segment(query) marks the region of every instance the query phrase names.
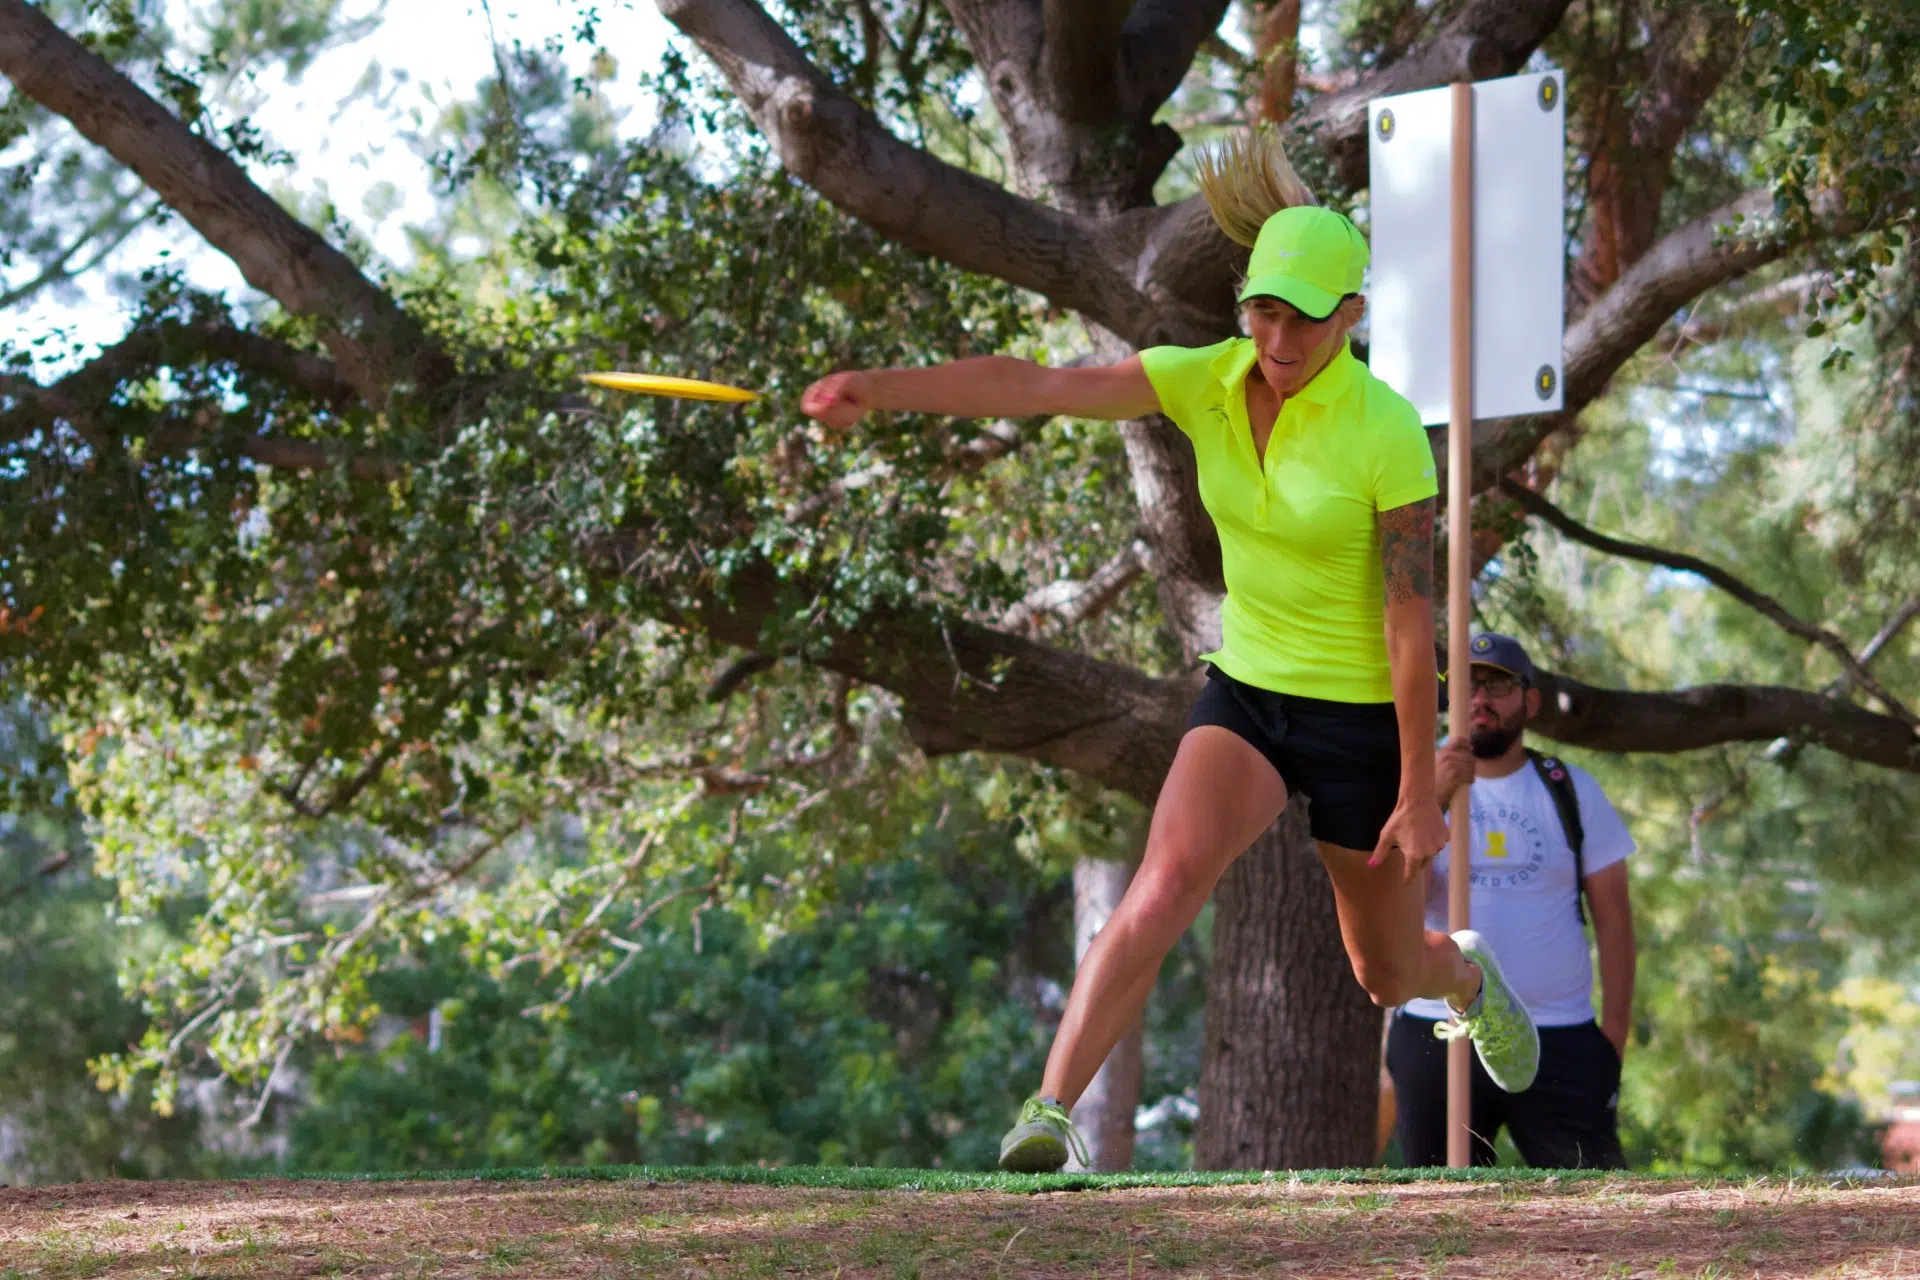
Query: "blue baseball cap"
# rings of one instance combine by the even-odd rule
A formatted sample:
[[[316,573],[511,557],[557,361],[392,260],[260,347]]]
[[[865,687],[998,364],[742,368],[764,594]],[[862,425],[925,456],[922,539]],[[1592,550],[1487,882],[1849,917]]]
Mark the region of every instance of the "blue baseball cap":
[[[1519,642],[1511,637],[1496,633],[1480,633],[1473,636],[1469,644],[1470,664],[1477,667],[1483,666],[1509,674],[1520,680],[1523,687],[1532,687],[1535,679],[1535,670],[1526,652]],[[1449,709],[1448,684],[1445,672],[1440,672],[1438,707],[1443,712]]]
[[[1480,633],[1473,637],[1470,644],[1470,662],[1476,666],[1488,666],[1507,673],[1521,680],[1523,684],[1530,687],[1534,683],[1535,670],[1525,650],[1518,641],[1508,636],[1496,633]]]

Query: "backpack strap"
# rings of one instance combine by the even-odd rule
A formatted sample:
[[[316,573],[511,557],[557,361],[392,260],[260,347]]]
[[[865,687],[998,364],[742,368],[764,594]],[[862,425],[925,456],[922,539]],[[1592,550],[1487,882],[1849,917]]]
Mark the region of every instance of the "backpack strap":
[[[1576,911],[1584,925],[1586,918],[1584,908],[1584,830],[1579,811],[1578,799],[1570,770],[1556,757],[1542,755],[1528,747],[1526,754],[1552,799],[1574,859],[1576,878],[1575,899]]]

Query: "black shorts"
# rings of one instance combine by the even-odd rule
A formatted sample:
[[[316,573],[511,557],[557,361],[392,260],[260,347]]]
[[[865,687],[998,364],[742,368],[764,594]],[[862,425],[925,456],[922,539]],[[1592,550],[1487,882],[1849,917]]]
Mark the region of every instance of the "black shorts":
[[[1189,716],[1188,729],[1210,725],[1228,729],[1257,749],[1276,769],[1291,794],[1308,797],[1310,829],[1314,839],[1341,847],[1372,852],[1398,801],[1400,774],[1399,730],[1393,703],[1347,703],[1275,692],[1251,686],[1211,666],[1208,681]]]
[[[1494,1165],[1496,1158],[1493,1142],[1504,1124],[1525,1161],[1533,1168],[1625,1169],[1626,1165],[1618,1133],[1617,1105],[1622,1063],[1596,1022],[1569,1026],[1539,1028],[1540,1064],[1534,1083],[1525,1091],[1509,1095],[1494,1084],[1474,1054],[1471,1061],[1470,1110],[1471,1151],[1474,1165]],[[1386,1063],[1394,1084],[1397,1135],[1404,1164],[1410,1167],[1437,1167],[1446,1165],[1446,1045],[1434,1036],[1435,1021],[1395,1011],[1388,1034]]]

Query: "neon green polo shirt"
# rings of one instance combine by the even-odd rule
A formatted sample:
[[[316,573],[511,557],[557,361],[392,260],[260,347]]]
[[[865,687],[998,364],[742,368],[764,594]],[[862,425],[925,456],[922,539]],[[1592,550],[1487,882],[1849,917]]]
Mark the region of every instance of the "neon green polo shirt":
[[[1258,357],[1251,339],[1237,338],[1204,348],[1155,347],[1140,353],[1164,412],[1189,436],[1196,455],[1200,493],[1221,540],[1227,595],[1222,614],[1223,647],[1203,657],[1237,680],[1268,690],[1352,703],[1389,703],[1393,696],[1384,635],[1384,584],[1376,515],[1438,494],[1433,457],[1417,411],[1344,347],[1327,368],[1282,407],[1261,466],[1253,446],[1244,385]]]

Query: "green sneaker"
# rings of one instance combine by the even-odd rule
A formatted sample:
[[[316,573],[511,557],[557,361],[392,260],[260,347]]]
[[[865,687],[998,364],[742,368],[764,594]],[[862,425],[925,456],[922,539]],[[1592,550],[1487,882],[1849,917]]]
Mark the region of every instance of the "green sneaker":
[[[1482,1065],[1499,1088],[1510,1093],[1522,1092],[1532,1084],[1537,1073],[1540,1054],[1538,1033],[1530,1014],[1510,989],[1484,937],[1473,930],[1462,930],[1451,935],[1467,959],[1479,968],[1483,979],[1481,992],[1467,1013],[1455,1013],[1452,1021],[1435,1025],[1435,1036],[1448,1042],[1469,1035]]]
[[[1083,1165],[1088,1163],[1087,1149],[1067,1110],[1055,1101],[1035,1095],[1024,1103],[1017,1123],[1003,1138],[999,1160],[1000,1169],[1010,1172],[1055,1172],[1066,1164],[1070,1152]]]

